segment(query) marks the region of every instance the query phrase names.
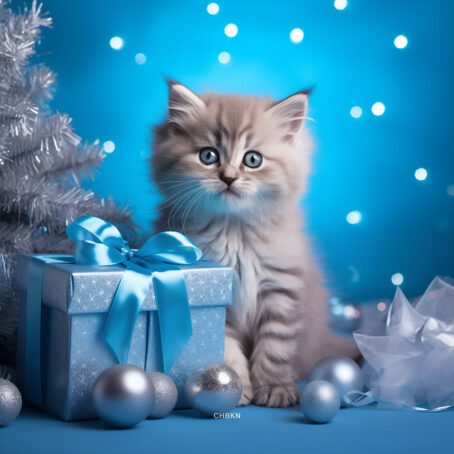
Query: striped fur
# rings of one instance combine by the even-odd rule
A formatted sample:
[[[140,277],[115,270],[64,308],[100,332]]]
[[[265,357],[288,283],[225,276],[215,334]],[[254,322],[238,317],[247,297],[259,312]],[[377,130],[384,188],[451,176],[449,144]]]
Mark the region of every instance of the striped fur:
[[[231,266],[236,272],[234,303],[227,318],[225,361],[239,373],[243,383],[243,394],[240,404],[254,403],[269,406],[290,406],[297,402],[295,379],[305,374],[321,356],[335,352],[332,346],[351,354],[356,352],[351,345],[330,342],[326,322],[326,297],[320,273],[311,253],[310,243],[304,229],[298,201],[305,191],[310,167],[312,143],[304,122],[307,106],[307,94],[300,93],[273,104],[269,99],[208,94],[197,96],[181,84],[171,83],[169,94],[169,116],[156,128],[152,164],[154,180],[164,197],[156,224],[157,230],[176,229],[188,234],[202,249],[206,258]],[[198,151],[205,147],[215,147],[219,153],[221,162],[208,166],[201,164]],[[258,150],[263,156],[263,164],[257,169],[248,168],[241,163],[247,150]],[[221,173],[235,180],[229,192],[220,177]]]

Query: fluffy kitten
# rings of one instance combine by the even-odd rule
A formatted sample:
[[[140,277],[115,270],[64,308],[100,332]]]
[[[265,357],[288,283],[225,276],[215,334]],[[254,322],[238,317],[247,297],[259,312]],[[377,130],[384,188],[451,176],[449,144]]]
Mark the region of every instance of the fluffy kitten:
[[[176,229],[184,232],[203,250],[205,258],[233,267],[236,272],[234,303],[227,315],[225,360],[241,376],[243,387],[242,406],[252,401],[259,405],[282,407],[294,405],[298,399],[295,379],[306,374],[317,360],[328,354],[341,353],[356,355],[356,350],[352,343],[330,337],[326,322],[326,296],[319,269],[313,258],[308,237],[302,230],[303,226],[299,201],[305,189],[310,167],[312,141],[304,123],[308,102],[308,92],[300,92],[278,102],[263,98],[211,94],[197,95],[181,84],[170,82],[169,87],[169,113],[164,122],[155,129],[154,150],[152,165],[154,179],[165,200],[160,206],[156,230]]]

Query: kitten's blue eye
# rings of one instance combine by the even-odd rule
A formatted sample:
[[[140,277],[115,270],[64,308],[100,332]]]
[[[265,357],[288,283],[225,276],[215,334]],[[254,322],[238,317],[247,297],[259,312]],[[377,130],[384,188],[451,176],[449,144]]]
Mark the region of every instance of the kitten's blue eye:
[[[246,152],[243,158],[243,162],[247,167],[254,168],[258,168],[262,163],[263,159],[261,154],[255,151],[249,151],[247,152]]]
[[[207,147],[202,149],[199,153],[199,157],[202,163],[206,165],[210,165],[215,163],[219,161],[219,155],[216,149],[209,147]]]

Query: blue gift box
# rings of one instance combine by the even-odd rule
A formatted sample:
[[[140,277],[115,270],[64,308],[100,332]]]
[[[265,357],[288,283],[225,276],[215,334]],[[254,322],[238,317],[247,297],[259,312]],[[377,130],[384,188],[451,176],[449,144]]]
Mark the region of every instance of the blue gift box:
[[[32,298],[27,298],[31,289],[27,288],[33,261],[52,256],[19,255],[17,260],[16,289],[20,305],[18,341],[18,367],[21,386],[26,401],[60,417],[65,421],[95,418],[95,414],[91,399],[92,387],[99,374],[107,368],[117,364],[117,358],[101,336],[112,300],[125,270],[122,266],[88,266],[62,262],[72,262],[72,256],[55,256],[56,262],[45,264],[42,281],[42,300],[38,307],[33,307]],[[226,306],[231,304],[233,269],[200,260],[196,264],[179,266],[184,275],[192,323],[192,335],[169,372],[178,387],[177,409],[187,407],[183,391],[185,379],[194,368],[214,362],[223,362]],[[158,313],[152,280],[147,295],[141,306],[132,336],[127,362],[149,371],[163,371],[163,363]],[[39,328],[38,350],[29,336]]]

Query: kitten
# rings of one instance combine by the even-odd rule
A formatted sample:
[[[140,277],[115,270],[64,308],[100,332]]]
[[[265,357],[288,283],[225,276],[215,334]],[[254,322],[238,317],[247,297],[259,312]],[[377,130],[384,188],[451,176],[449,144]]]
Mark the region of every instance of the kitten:
[[[152,166],[154,179],[165,200],[160,206],[156,230],[174,229],[184,232],[203,250],[204,258],[230,266],[236,271],[234,305],[228,310],[225,345],[225,360],[240,376],[244,386],[240,406],[253,402],[259,405],[281,407],[294,405],[299,400],[294,379],[305,375],[321,357],[337,353],[356,355],[356,348],[349,341],[331,338],[327,325],[326,293],[323,287],[321,273],[312,255],[309,238],[302,230],[303,224],[299,201],[305,191],[311,164],[312,140],[305,126],[309,93],[302,91],[278,102],[263,98],[211,94],[197,95],[181,84],[169,82],[169,116],[155,130]]]

